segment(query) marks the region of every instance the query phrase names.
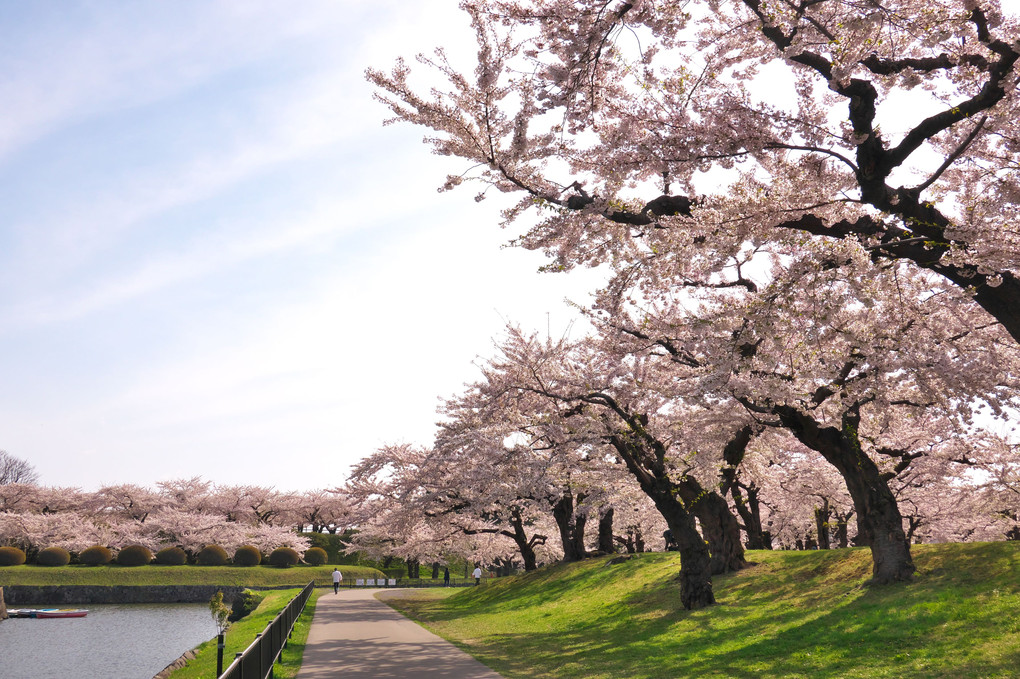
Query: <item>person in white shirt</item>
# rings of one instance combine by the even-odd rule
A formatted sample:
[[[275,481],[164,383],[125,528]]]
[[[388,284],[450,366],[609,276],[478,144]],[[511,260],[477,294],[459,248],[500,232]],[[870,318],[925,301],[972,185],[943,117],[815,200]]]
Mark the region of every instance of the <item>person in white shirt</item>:
[[[476,566],[472,574],[475,579],[475,583],[476,585],[480,584],[480,581],[482,574],[481,568]]]
[[[342,574],[336,567],[332,574],[333,588],[334,586],[334,593],[338,595],[338,591],[342,578]]]

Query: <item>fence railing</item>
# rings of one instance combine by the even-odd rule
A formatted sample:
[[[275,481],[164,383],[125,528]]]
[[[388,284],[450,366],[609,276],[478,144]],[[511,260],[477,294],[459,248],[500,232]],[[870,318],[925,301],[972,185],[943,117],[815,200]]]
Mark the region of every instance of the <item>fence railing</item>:
[[[278,614],[243,652],[238,653],[234,660],[222,673],[221,679],[265,679],[273,677],[273,669],[287,643],[296,622],[302,612],[313,589],[314,582],[309,582],[295,598]]]

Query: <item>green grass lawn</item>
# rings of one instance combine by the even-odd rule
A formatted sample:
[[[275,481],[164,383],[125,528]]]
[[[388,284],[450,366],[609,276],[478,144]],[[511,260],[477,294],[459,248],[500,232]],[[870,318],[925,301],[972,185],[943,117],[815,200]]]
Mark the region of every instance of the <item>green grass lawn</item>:
[[[718,606],[690,613],[681,608],[675,577],[680,565],[676,554],[643,554],[623,564],[609,565],[606,558],[557,566],[463,590],[423,590],[391,603],[508,678],[617,678],[734,677],[983,678],[1020,676],[1020,543],[918,545],[912,549],[919,574],[915,583],[880,587],[864,586],[872,567],[867,549],[802,552],[749,552],[755,567],[714,579]]]
[[[15,585],[43,586],[48,585],[156,586],[163,585],[210,585],[256,587],[301,587],[313,580],[317,586],[331,586],[331,572],[337,566],[331,565],[318,566],[302,565],[289,568],[281,568],[264,565],[252,567],[222,566],[167,566],[153,565],[134,567],[114,565],[93,567],[77,565],[54,567],[24,565],[0,568],[0,586]],[[341,566],[344,579],[383,577],[383,573],[373,568],[354,566]]]
[[[226,632],[223,667],[227,669],[237,653],[242,651],[254,641],[256,634],[262,632],[265,628],[286,605],[292,599],[299,593],[301,589],[288,589],[269,592],[256,610],[248,616],[232,624]],[[317,598],[326,589],[316,589],[312,593],[303,613],[299,618],[287,646],[282,652],[281,661],[274,668],[274,678],[279,679],[291,679],[297,675]],[[196,657],[190,660],[186,666],[171,673],[170,679],[209,679],[216,676],[217,654],[217,642],[215,638],[195,648]]]

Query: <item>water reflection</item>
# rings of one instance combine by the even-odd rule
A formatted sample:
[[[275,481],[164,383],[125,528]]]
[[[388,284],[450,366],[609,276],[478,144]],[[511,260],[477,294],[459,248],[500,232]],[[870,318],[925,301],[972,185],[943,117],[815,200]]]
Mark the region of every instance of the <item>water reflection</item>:
[[[0,622],[0,675],[5,679],[41,679],[71,677],[86,679],[149,679],[188,650],[215,636],[216,628],[206,604],[129,604],[125,605],[89,605],[73,606],[88,609],[88,617],[65,619],[11,619]]]

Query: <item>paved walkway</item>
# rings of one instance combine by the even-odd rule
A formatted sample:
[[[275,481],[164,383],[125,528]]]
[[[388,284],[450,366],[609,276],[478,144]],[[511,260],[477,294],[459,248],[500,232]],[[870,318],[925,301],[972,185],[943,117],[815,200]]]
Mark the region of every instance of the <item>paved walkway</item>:
[[[456,647],[398,613],[374,596],[382,591],[395,596],[400,590],[359,589],[341,589],[339,596],[327,591],[318,599],[298,679],[344,679],[355,678],[404,679],[502,679],[499,675]]]

